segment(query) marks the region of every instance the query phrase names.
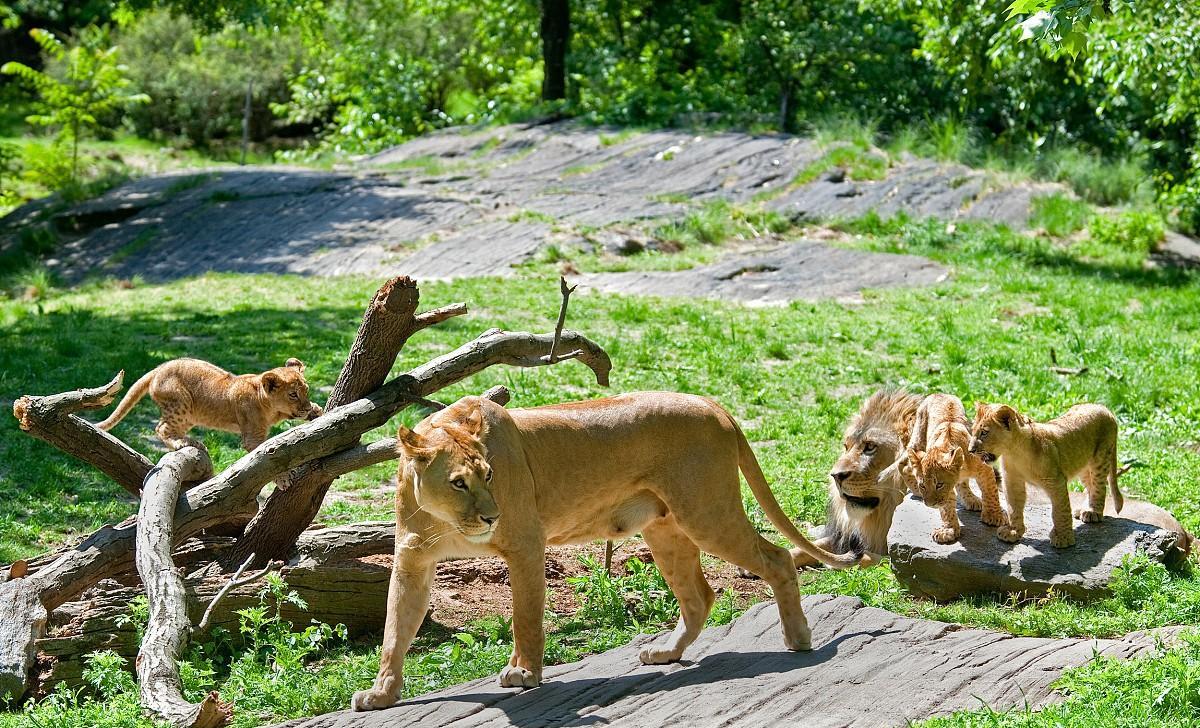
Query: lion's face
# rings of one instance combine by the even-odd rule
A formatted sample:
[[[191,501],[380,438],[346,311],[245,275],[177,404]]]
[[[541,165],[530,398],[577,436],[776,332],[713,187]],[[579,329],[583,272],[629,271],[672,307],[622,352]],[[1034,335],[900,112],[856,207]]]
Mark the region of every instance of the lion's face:
[[[324,412],[320,407],[310,402],[308,384],[303,374],[305,366],[299,359],[290,358],[283,367],[274,368],[261,375],[261,381],[264,394],[273,410],[285,419],[313,419]]]
[[[844,438],[844,452],[830,471],[831,486],[849,507],[868,511],[876,508],[892,488],[879,482],[880,473],[895,462],[900,453],[900,441],[893,432],[873,427],[862,431],[848,431]]]
[[[992,463],[1007,450],[1012,440],[1013,434],[1020,421],[1020,416],[1012,407],[1002,404],[989,404],[976,402],[976,416],[972,430],[969,448],[970,452],[977,455],[986,463]]]
[[[910,490],[932,508],[943,504],[948,496],[953,498],[965,458],[963,451],[958,446],[944,452],[924,452],[908,449],[906,458],[911,474]]]
[[[494,533],[501,514],[492,493],[493,470],[487,460],[487,450],[479,438],[482,415],[477,408],[465,420],[452,424],[429,425],[422,435],[401,426],[397,438],[397,449],[401,456],[411,462],[414,475],[414,495],[419,506],[433,516],[451,525],[469,541],[476,543],[487,543]]]

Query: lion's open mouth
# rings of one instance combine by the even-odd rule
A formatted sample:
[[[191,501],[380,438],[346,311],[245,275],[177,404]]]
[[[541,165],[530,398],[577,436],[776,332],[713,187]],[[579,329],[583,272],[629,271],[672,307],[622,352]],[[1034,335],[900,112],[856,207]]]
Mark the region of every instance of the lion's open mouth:
[[[850,504],[856,507],[869,510],[876,508],[879,504],[881,500],[877,497],[866,497],[854,496],[841,492],[841,496]]]
[[[995,454],[985,451],[979,451],[975,453],[984,463],[988,464],[992,464],[997,460],[997,456]]]

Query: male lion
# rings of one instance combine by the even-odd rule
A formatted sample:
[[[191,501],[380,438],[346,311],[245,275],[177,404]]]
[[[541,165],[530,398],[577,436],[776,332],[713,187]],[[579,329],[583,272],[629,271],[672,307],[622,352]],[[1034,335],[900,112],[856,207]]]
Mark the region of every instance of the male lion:
[[[769,582],[777,599],[785,645],[790,650],[811,650],[811,633],[801,606],[796,573],[788,551],[760,537],[746,517],[740,496],[739,469],[770,522],[802,551],[837,569],[856,564],[857,556],[838,556],[814,547],[788,519],[774,497],[739,426],[725,410],[707,398],[675,393],[634,393],[599,400],[509,411],[486,399],[467,397],[425,419],[412,431],[400,427],[397,440],[402,457],[398,476],[396,548],[379,672],[372,689],[354,694],[354,710],[380,709],[395,704],[402,694],[404,657],[427,609],[436,562],[453,557],[501,556],[508,564],[513,595],[514,652],[498,680],[505,687],[533,687],[542,681],[546,545],[623,538],[640,531],[680,605],[681,619],[665,643],[644,648],[639,657],[644,664],[676,662],[701,631],[716,597],[701,570],[700,552],[708,552],[760,575]]]
[[[867,399],[846,428],[843,440],[844,452],[831,469],[827,518],[823,533],[815,542],[816,546],[838,553],[851,552],[878,555],[887,553],[887,537],[895,510],[906,494],[906,487],[896,469],[886,470],[898,460],[910,438],[921,397],[904,391],[879,390]],[[816,566],[817,561],[795,548],[792,552],[796,567]]]
[[[244,448],[249,452],[266,440],[272,426],[286,419],[313,419],[323,413],[322,408],[310,402],[308,385],[303,375],[305,365],[298,359],[290,357],[284,365],[260,374],[235,375],[205,361],[188,358],[167,361],[143,376],[132,386],[111,415],[95,427],[107,431],[120,422],[148,392],[160,409],[162,417],[154,430],[160,439],[171,451],[198,443],[187,434],[196,425],[240,434]]]
[[[1112,412],[1100,404],[1082,404],[1074,406],[1058,418],[1045,423],[1037,423],[1005,404],[976,403],[977,411],[969,448],[986,461],[1000,460],[1001,475],[1009,510],[1010,525],[1000,527],[999,538],[1010,543],[1019,541],[1025,532],[1024,515],[1027,482],[1043,489],[1050,501],[1053,525],[1049,536],[1051,545],[1061,549],[1075,545],[1068,482],[1080,475],[1088,494],[1088,507],[1078,509],[1074,515],[1084,523],[1101,522],[1105,509],[1105,484],[1111,493],[1116,511],[1121,512],[1124,499],[1118,487],[1117,445],[1119,424]]]

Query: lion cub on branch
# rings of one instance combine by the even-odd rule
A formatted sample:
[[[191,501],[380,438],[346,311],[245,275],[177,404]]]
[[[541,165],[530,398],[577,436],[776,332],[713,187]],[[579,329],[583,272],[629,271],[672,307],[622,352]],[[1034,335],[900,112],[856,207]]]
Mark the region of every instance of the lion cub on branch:
[[[244,448],[249,452],[266,440],[272,425],[287,419],[312,419],[324,413],[321,407],[310,402],[308,385],[303,375],[305,366],[299,359],[289,358],[285,365],[260,374],[235,375],[207,362],[195,359],[183,358],[165,362],[140,378],[130,389],[110,416],[95,426],[102,430],[109,430],[122,420],[148,392],[161,411],[161,418],[155,430],[161,441],[172,450],[199,443],[187,435],[192,427],[201,426],[240,434]]]
[[[990,463],[999,457],[1001,474],[1009,509],[1010,525],[1001,527],[998,532],[1001,539],[1011,543],[1019,541],[1025,531],[1024,510],[1027,482],[1042,488],[1050,500],[1053,525],[1049,539],[1054,547],[1064,548],[1075,545],[1068,482],[1080,475],[1088,494],[1089,508],[1078,510],[1074,515],[1084,523],[1100,522],[1105,506],[1105,483],[1111,493],[1116,511],[1121,512],[1123,497],[1118,487],[1117,449],[1118,427],[1114,414],[1101,404],[1081,404],[1073,407],[1060,417],[1045,423],[1034,422],[1007,405],[976,403],[977,411],[969,449]]]
[[[858,562],[857,555],[835,555],[814,546],[799,531],[776,502],[747,441],[734,419],[714,401],[694,395],[650,392],[528,409],[508,410],[485,398],[467,397],[421,421],[412,432],[401,426],[397,439],[401,459],[396,500],[396,546],[379,671],[373,687],[353,695],[354,710],[384,709],[401,699],[404,657],[427,611],[436,562],[455,557],[499,556],[507,562],[512,587],[514,650],[499,679],[504,687],[534,687],[541,682],[543,666],[546,546],[624,538],[640,531],[680,605],[681,619],[663,643],[645,646],[638,657],[647,665],[677,661],[702,630],[716,598],[701,569],[702,550],[755,573],[770,583],[777,601],[785,645],[790,650],[811,650],[811,632],[801,606],[797,574],[789,552],[760,536],[745,514],[740,492],[739,469],[769,521],[796,546],[831,567],[846,568]]]
[[[898,467],[909,489],[923,500],[926,505],[939,510],[943,525],[932,533],[933,540],[943,545],[958,540],[962,528],[957,515],[957,501],[961,500],[968,511],[982,511],[981,520],[985,525],[1000,526],[1006,521],[1000,506],[996,479],[992,468],[977,455],[968,452],[970,433],[965,411],[960,400],[951,394],[932,394],[925,397],[918,409],[912,434]],[[977,483],[982,495],[982,502],[969,487],[971,478]]]

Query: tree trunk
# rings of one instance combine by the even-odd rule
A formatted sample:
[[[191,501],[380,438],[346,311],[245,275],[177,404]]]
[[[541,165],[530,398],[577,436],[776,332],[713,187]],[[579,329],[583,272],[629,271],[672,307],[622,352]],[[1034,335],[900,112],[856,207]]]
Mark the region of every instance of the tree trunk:
[[[542,90],[542,97],[544,101],[560,100],[566,97],[567,60],[570,38],[570,15],[569,0],[542,0],[541,34],[543,46],[544,76]]]
[[[139,510],[135,562],[148,598],[149,619],[135,665],[139,680],[141,704],[149,711],[177,728],[216,728],[227,723],[231,716],[230,707],[219,700],[216,692],[210,692],[200,704],[191,704],[183,698],[178,661],[189,635],[190,625],[187,612],[183,579],[176,570],[172,557],[175,506],[182,482],[200,477],[211,471],[211,463],[207,453],[194,447],[186,447],[165,455],[147,477]]]
[[[365,313],[358,332],[339,377],[327,401],[326,411],[355,401],[378,389],[384,382],[403,346],[414,333],[451,317],[466,313],[466,304],[458,303],[419,315],[415,314],[419,301],[417,284],[409,277],[397,277],[388,281],[379,289]],[[289,552],[297,537],[305,530],[315,517],[334,478],[308,467],[301,467],[289,473],[279,489],[273,492],[248,526],[233,555],[239,563],[254,553],[259,564],[280,557]]]

